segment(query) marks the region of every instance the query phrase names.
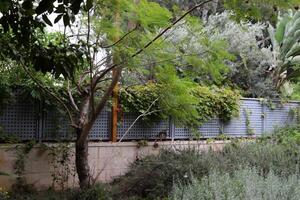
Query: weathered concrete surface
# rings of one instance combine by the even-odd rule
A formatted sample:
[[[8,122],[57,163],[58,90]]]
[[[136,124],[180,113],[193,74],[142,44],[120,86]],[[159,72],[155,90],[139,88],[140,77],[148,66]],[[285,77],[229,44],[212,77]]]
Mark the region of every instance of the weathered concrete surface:
[[[89,161],[91,172],[96,181],[108,182],[114,179],[114,178],[123,174],[128,170],[130,164],[137,159],[147,155],[159,153],[159,149],[170,148],[194,148],[200,150],[207,150],[211,148],[214,150],[219,150],[228,142],[221,141],[217,141],[209,143],[205,141],[165,141],[161,142],[158,142],[158,148],[154,142],[148,142],[146,146],[139,147],[138,142],[127,142],[117,143],[105,142],[89,143]],[[52,186],[59,189],[62,187],[77,187],[77,179],[75,171],[74,158],[74,149],[71,143],[71,149],[70,147],[71,154],[69,166],[72,172],[68,177],[68,181],[63,182],[61,181],[54,182],[53,175],[55,175],[61,178],[61,174],[65,174],[63,172],[53,166],[53,161],[48,151],[38,145],[33,148],[27,156],[25,164],[25,172],[24,172],[27,183],[32,184],[39,189],[46,189]],[[14,167],[16,159],[15,150],[15,145],[2,145],[0,147],[0,170],[12,174],[9,176],[0,176],[0,187],[9,189],[15,181],[16,177],[14,174]],[[55,144],[47,144],[50,145],[57,145]]]

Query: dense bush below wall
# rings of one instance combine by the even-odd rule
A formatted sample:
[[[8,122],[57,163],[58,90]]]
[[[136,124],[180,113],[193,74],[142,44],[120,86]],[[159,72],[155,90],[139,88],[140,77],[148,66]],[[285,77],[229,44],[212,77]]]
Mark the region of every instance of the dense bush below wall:
[[[271,172],[277,176],[287,177],[299,172],[300,160],[300,150],[299,146],[291,146],[266,142],[255,142],[252,140],[246,140],[242,142],[233,142],[221,151],[217,152],[211,151],[200,153],[192,149],[184,150],[162,151],[158,156],[149,156],[134,163],[131,167],[130,171],[125,175],[116,180],[114,184],[116,197],[115,199],[136,196],[140,198],[157,199],[157,197],[163,198],[169,195],[174,182],[179,182],[184,185],[191,182],[192,177],[200,180],[214,171],[221,173],[234,173],[237,169],[249,167],[257,169],[263,176],[267,176]]]
[[[175,200],[240,200],[277,200],[300,199],[300,180],[299,176],[295,174],[287,177],[282,177],[275,174],[272,171],[261,177],[260,171],[254,168],[247,168],[235,171],[233,174],[226,173],[212,172],[207,176],[200,180],[193,178],[192,179],[191,183],[185,186],[178,184],[174,187],[173,192],[170,199]]]

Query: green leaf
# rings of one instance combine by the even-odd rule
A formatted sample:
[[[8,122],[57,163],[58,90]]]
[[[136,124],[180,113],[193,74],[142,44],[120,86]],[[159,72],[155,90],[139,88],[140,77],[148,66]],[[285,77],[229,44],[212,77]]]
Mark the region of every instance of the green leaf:
[[[93,6],[93,0],[87,0],[86,6],[86,10],[89,11]]]
[[[277,25],[276,31],[275,33],[275,37],[276,41],[280,44],[283,40],[285,33],[286,26],[287,22],[291,19],[287,16],[285,16]]]
[[[39,15],[45,12],[51,8],[52,7],[53,9],[54,5],[53,4],[55,0],[42,0],[39,4],[35,11],[37,11],[35,12]]]
[[[53,26],[51,22],[45,13],[44,15],[43,13],[42,18],[46,24],[50,25],[48,26]]]
[[[63,17],[64,26],[66,27],[66,26],[70,25],[70,19],[68,14],[64,14]]]
[[[75,15],[79,13],[80,7],[81,4],[83,0],[73,0],[71,4],[71,9]]]
[[[0,5],[0,12],[6,12],[9,8],[11,4],[11,0],[1,0]]]
[[[65,14],[61,14],[59,15],[55,18],[54,23],[57,23],[59,20],[60,22],[60,20],[63,16]]]

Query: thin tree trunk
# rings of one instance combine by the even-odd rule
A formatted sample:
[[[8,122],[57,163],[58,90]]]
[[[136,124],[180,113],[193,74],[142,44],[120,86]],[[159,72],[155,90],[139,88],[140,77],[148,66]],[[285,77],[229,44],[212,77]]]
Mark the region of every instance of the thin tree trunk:
[[[84,130],[87,131],[89,130],[81,129],[77,129],[77,137],[75,149],[75,154],[76,158],[75,159],[76,169],[78,176],[79,180],[80,188],[86,188],[90,186],[91,177],[90,174],[90,170],[88,162],[88,140],[86,140],[83,142],[78,142],[81,134],[83,134]]]

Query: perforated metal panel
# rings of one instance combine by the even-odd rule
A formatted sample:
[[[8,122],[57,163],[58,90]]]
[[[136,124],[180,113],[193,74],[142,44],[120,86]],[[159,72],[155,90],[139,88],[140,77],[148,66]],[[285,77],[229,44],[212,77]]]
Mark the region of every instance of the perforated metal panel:
[[[169,139],[169,125],[168,121],[160,121],[162,122],[148,124],[143,121],[141,120],[143,119],[139,119],[125,136],[124,139],[159,139],[160,132],[166,134]],[[131,113],[125,113],[123,119],[118,127],[118,138],[120,138],[123,136],[130,126],[138,116],[137,114]]]
[[[265,111],[265,132],[267,133],[272,132],[275,128],[280,127],[286,126],[286,125],[295,123],[295,119],[290,115],[290,111],[291,109],[296,107],[300,105],[297,103],[290,103],[282,104],[279,102],[274,101],[273,103],[275,106],[275,108],[271,109],[271,108],[266,106]]]
[[[239,117],[233,118],[228,122],[223,124],[223,130],[224,134],[231,136],[236,136],[238,137],[243,136],[247,136],[250,132],[251,131],[247,129],[252,129],[254,135],[261,135],[263,131],[262,117],[262,105],[259,100],[255,99],[243,99],[245,100],[241,100],[240,105]],[[247,128],[246,121],[247,117],[248,117],[250,122]]]
[[[17,98],[14,103],[11,104],[1,108],[0,115],[0,125],[4,130],[5,133],[13,135],[22,140],[27,140],[34,139],[37,137],[38,133],[38,106],[35,105],[34,102],[29,100],[30,99],[25,99]]]
[[[43,127],[43,135],[42,139],[44,140],[65,139],[75,139],[76,136],[74,131],[75,131],[70,125],[70,123],[66,116],[61,115],[59,112],[52,110],[53,111],[49,111],[44,114]],[[92,140],[105,140],[109,139],[110,129],[110,120],[111,116],[110,112],[104,111],[100,113],[94,124],[90,134],[89,135],[89,139]]]
[[[215,137],[219,135],[221,126],[219,119],[212,119],[205,123],[200,127],[198,129],[200,136],[204,138]],[[175,139],[180,139],[193,138],[197,137],[197,133],[192,133],[192,131],[186,128],[179,127],[175,127]]]
[[[42,134],[42,140],[67,139],[74,139],[75,135],[74,133],[74,129],[70,126],[70,123],[67,117],[63,115],[56,110],[49,110],[51,111],[44,112],[42,123],[43,123]]]
[[[96,120],[94,124],[90,134],[89,139],[94,140],[108,140],[110,136],[111,128],[111,112],[108,112],[105,108],[100,114]]]
[[[74,136],[73,130],[69,125],[68,119],[60,114],[56,110],[51,109],[43,113],[38,111],[42,110],[39,103],[35,103],[28,98],[18,97],[13,104],[0,108],[0,126],[3,127],[5,132],[17,136],[20,140],[39,139],[43,140],[64,139],[68,139]],[[253,129],[255,135],[260,135],[263,133],[272,131],[277,127],[281,127],[286,125],[295,123],[296,121],[290,113],[291,109],[300,105],[296,102],[292,102],[285,104],[277,103],[274,110],[263,104],[257,99],[242,99],[239,117],[231,119],[228,123],[224,124],[217,119],[213,119],[199,127],[199,131],[204,138],[215,137],[222,133],[234,137],[246,136],[249,128]],[[175,127],[173,123],[168,120],[155,123],[146,123],[139,119],[125,136],[124,139],[159,139],[160,132],[166,134],[167,138],[180,139],[187,139],[197,136],[187,129],[179,127]],[[111,115],[110,108],[105,108],[98,117],[92,129],[89,140],[108,140],[111,133]],[[122,137],[137,117],[137,114],[129,113],[125,113],[119,122],[118,131],[118,138]],[[247,115],[250,120],[247,129]]]

